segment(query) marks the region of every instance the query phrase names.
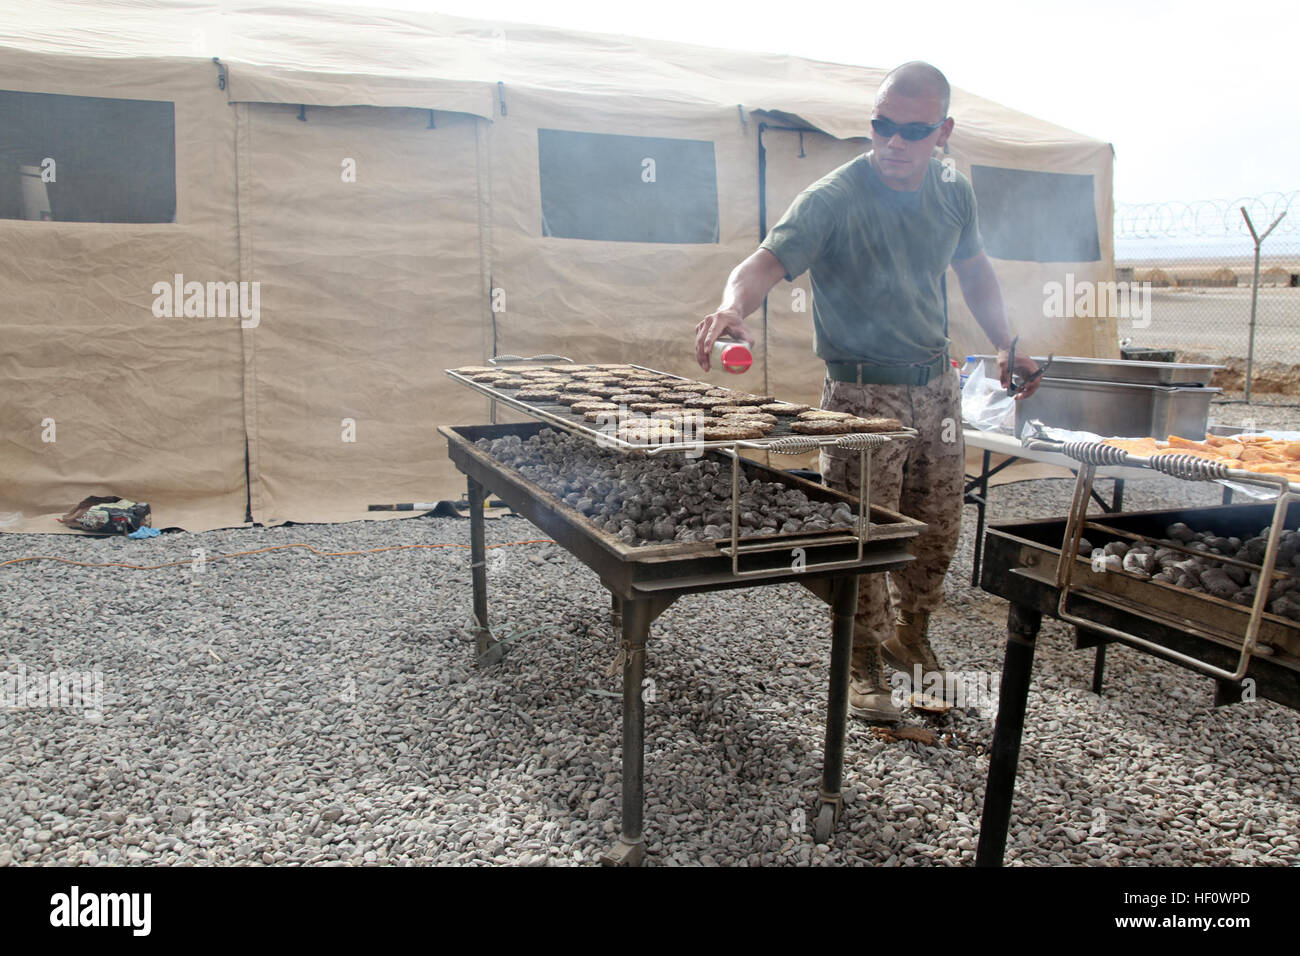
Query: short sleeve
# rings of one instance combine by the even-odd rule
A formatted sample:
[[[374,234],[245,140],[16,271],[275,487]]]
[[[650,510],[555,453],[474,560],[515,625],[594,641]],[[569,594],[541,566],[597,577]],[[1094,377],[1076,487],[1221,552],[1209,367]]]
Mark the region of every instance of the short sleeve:
[[[809,269],[821,255],[837,224],[830,206],[814,189],[801,192],[759,246],[774,254],[785,268],[787,281],[791,281]]]
[[[962,260],[971,258],[983,251],[982,237],[979,232],[977,202],[973,188],[965,182],[968,212],[959,237],[958,243],[953,255],[953,260]]]

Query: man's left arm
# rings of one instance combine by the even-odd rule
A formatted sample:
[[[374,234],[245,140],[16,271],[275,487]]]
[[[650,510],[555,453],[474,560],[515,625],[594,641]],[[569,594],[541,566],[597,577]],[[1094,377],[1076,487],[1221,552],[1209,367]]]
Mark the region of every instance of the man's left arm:
[[[997,358],[1001,383],[1004,389],[1010,385],[1009,352],[1012,336],[999,283],[987,255],[981,251],[968,258],[952,260],[952,266],[957,275],[963,296],[974,317],[997,351]],[[1028,382],[1017,394],[1017,399],[1025,398],[1037,390],[1042,378],[1029,379],[1039,368],[1027,351],[1017,351],[1015,371]]]

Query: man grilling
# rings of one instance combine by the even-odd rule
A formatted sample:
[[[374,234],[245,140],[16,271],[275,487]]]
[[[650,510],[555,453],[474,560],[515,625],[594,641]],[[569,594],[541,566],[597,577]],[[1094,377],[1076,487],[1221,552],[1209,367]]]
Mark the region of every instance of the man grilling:
[[[815,353],[827,363],[821,407],[867,417],[892,417],[917,430],[917,439],[892,442],[872,455],[870,501],[928,523],[928,531],[915,541],[915,561],[897,573],[862,575],[855,621],[849,702],[851,714],[867,720],[892,722],[901,717],[883,675],[882,660],[912,676],[916,664],[925,672],[943,673],[926,636],[930,612],[942,603],[944,577],[957,542],[964,490],[964,456],[958,376],[949,359],[945,273],[951,263],[969,308],[996,349],[1003,387],[1010,384],[1009,352],[1012,342],[1000,287],[981,244],[974,191],[967,179],[934,159],[935,148],[946,145],[955,123],[948,115],[950,89],[942,72],[928,64],[914,60],[889,72],[878,91],[872,114],[872,149],[804,189],[754,253],[731,272],[719,307],[696,326],[697,361],[707,372],[714,343],[724,335],[755,343],[745,320],[776,284],[811,270]],[[821,451],[820,468],[828,485],[857,496],[856,453],[831,448]],[[1014,372],[1026,381],[1018,398],[1034,393],[1037,365],[1025,352],[1017,352]]]

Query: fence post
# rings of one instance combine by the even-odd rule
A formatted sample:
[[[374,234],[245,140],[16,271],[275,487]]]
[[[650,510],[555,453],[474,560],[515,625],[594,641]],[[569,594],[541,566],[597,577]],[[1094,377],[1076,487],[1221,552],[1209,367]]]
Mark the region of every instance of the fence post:
[[[1255,343],[1261,248],[1262,243],[1287,213],[1281,212],[1263,234],[1257,234],[1246,208],[1242,206],[1240,210],[1254,241],[1254,261],[1250,318],[1248,352],[1245,387],[1245,400],[1249,404],[1251,400],[1253,373],[1253,358]]]

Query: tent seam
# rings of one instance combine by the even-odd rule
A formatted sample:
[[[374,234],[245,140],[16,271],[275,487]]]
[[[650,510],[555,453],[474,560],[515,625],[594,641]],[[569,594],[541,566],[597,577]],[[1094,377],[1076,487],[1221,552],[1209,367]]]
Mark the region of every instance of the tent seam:
[[[257,422],[256,359],[252,328],[244,328],[240,327],[243,379],[244,422],[247,453],[247,485],[250,519],[256,523],[265,523],[264,505],[260,475],[260,461]],[[252,281],[252,239],[249,227],[248,192],[249,176],[250,136],[248,107],[245,103],[234,104],[236,112],[236,232],[238,249],[240,281]]]

